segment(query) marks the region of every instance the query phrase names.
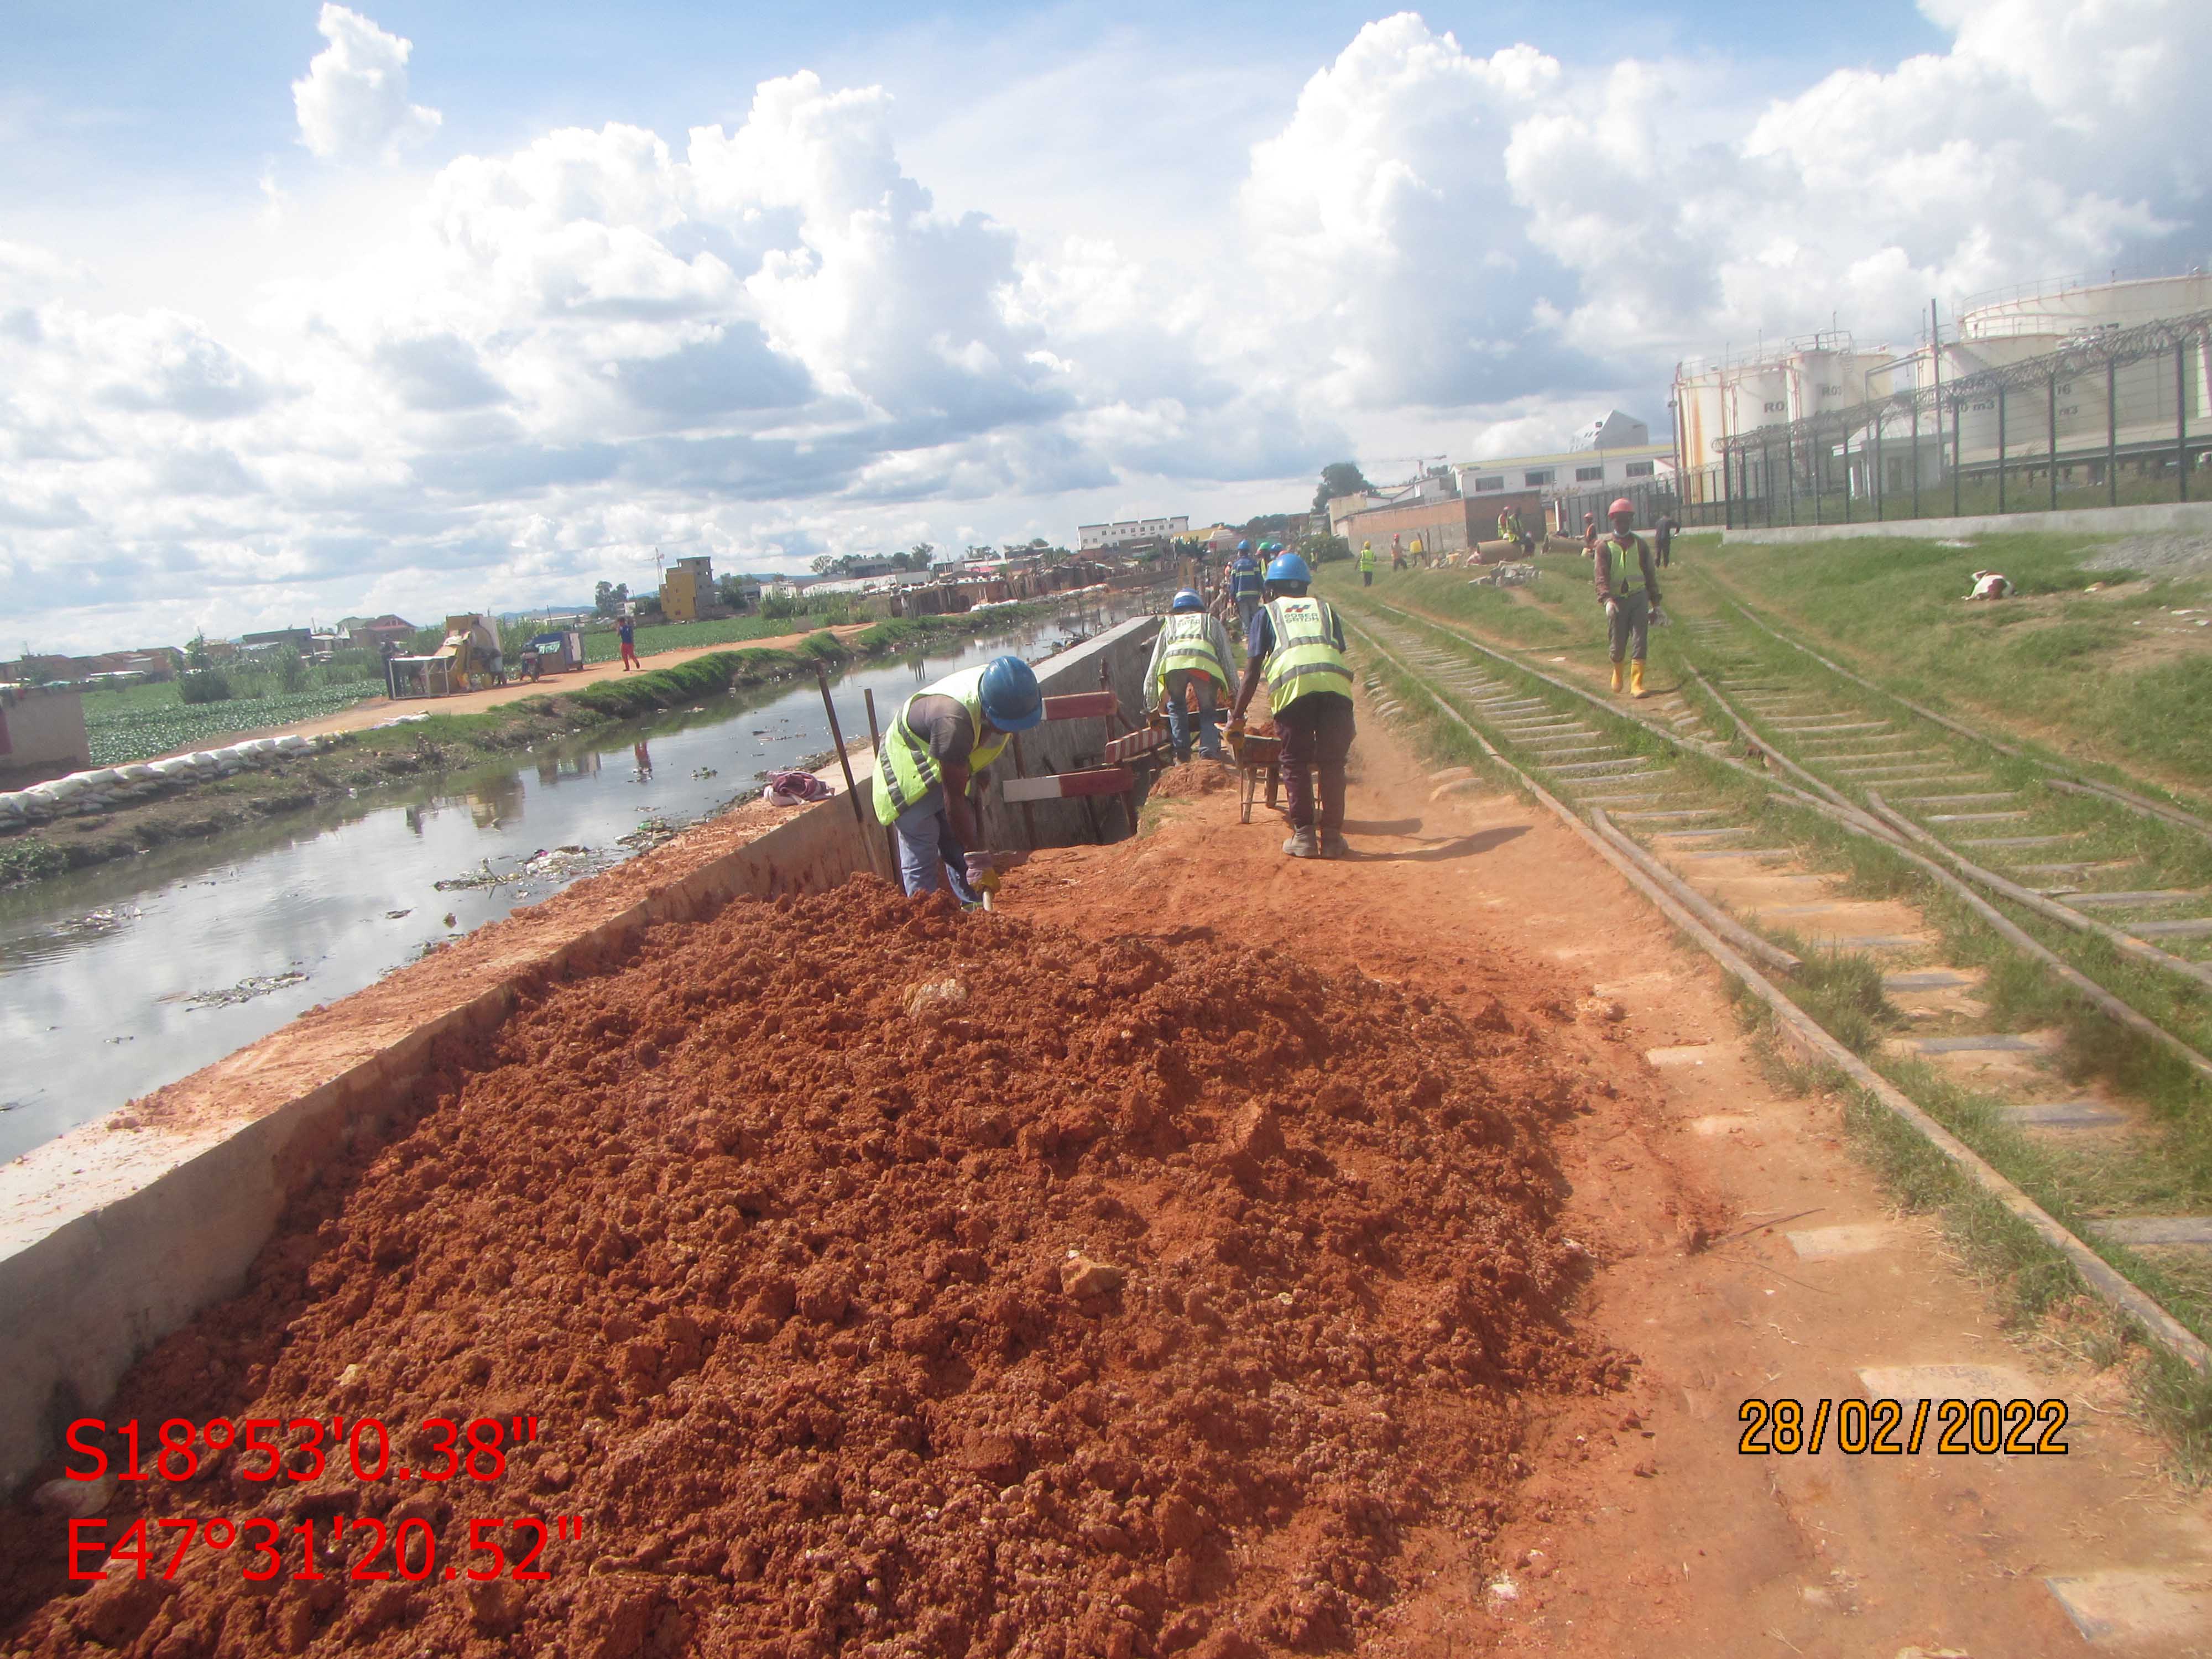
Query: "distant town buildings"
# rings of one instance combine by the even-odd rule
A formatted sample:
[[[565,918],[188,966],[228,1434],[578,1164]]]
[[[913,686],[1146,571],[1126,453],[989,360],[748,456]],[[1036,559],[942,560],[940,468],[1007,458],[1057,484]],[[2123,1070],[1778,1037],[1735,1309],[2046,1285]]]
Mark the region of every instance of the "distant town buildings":
[[[1639,486],[1648,489],[1673,477],[1674,453],[1671,441],[1652,442],[1648,422],[1611,409],[1577,431],[1570,449],[1559,452],[1486,458],[1456,465],[1453,470],[1462,493],[1472,498],[1534,491],[1547,506],[1560,497],[1588,494],[1625,493]]]

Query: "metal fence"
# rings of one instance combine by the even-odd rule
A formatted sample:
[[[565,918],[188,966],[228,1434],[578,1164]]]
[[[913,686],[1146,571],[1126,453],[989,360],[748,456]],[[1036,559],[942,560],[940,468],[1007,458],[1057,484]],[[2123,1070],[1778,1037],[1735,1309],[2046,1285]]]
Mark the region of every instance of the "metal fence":
[[[2192,472],[2212,465],[2212,431],[2204,431],[2204,368],[2212,311],[2087,334],[2055,351],[1723,439],[1721,462],[1686,471],[1679,479],[1626,491],[1645,524],[1664,510],[1684,526],[1771,526],[1949,517],[2191,500]],[[1585,511],[1602,518],[1609,495],[1562,498],[1562,526],[1578,528]],[[2131,436],[2121,440],[2124,409]],[[2191,433],[2192,404],[2201,430]],[[2197,494],[2212,496],[2211,479]]]

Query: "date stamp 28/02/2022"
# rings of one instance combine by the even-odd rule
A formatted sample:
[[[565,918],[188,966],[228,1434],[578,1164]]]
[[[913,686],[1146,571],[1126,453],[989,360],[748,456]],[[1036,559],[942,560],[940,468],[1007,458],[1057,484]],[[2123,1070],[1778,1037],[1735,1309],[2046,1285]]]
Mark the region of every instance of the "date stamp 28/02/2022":
[[[2064,1401],[2051,1399],[1922,1399],[1910,1406],[1896,1399],[1820,1398],[1808,1401],[1783,1397],[1747,1399],[1739,1408],[1739,1452],[1743,1455],[1817,1455],[1831,1450],[1848,1455],[1917,1455],[1925,1447],[1940,1455],[2065,1455],[2069,1447],[2060,1437],[2069,1415]],[[1937,1432],[1931,1443],[1927,1437],[1931,1422]]]

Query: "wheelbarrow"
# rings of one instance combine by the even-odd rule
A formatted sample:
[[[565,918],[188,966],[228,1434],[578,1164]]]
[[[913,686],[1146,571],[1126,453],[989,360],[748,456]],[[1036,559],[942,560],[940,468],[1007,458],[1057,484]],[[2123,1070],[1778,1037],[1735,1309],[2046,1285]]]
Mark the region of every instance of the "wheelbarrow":
[[[1231,746],[1239,769],[1241,787],[1240,823],[1250,823],[1253,806],[1264,781],[1266,807],[1277,811],[1280,781],[1281,739],[1278,737],[1243,734],[1231,736]]]

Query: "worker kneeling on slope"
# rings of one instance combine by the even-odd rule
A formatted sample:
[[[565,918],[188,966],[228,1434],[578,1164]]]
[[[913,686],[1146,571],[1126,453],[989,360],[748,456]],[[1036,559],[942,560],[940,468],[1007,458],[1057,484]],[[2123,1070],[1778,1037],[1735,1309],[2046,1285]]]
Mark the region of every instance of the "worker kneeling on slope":
[[[1230,642],[1224,622],[1206,611],[1200,594],[1188,588],[1176,593],[1157,637],[1145,679],[1149,703],[1164,708],[1176,760],[1188,761],[1191,750],[1191,720],[1186,697],[1194,690],[1199,702],[1199,747],[1205,758],[1224,759],[1217,728],[1218,699],[1225,699],[1236,688]]]
[[[896,830],[902,886],[909,896],[939,891],[941,871],[963,904],[974,904],[997,884],[973,803],[981,799],[987,769],[1003,753],[1012,734],[1034,727],[1043,720],[1042,697],[1032,669],[1018,657],[1009,655],[948,677],[913,695],[890,724],[877,757],[873,802],[878,820]]]
[[[1592,556],[1596,592],[1607,611],[1612,690],[1623,690],[1623,659],[1628,657],[1632,693],[1638,699],[1645,696],[1645,672],[1650,627],[1661,611],[1650,550],[1632,530],[1634,509],[1631,501],[1620,497],[1608,509],[1613,533],[1599,542],[1594,526],[1586,526],[1585,551]]]
[[[1273,721],[1282,742],[1283,781],[1292,832],[1283,850],[1293,857],[1345,857],[1350,852],[1342,833],[1346,806],[1346,763],[1355,733],[1351,672],[1341,623],[1330,605],[1307,594],[1312,574],[1304,558],[1290,553],[1273,560],[1265,571],[1267,602],[1257,614],[1248,645],[1248,662],[1229,730],[1241,735],[1244,713],[1259,684],[1267,684]],[[1309,775],[1310,767],[1318,773],[1318,812]]]

